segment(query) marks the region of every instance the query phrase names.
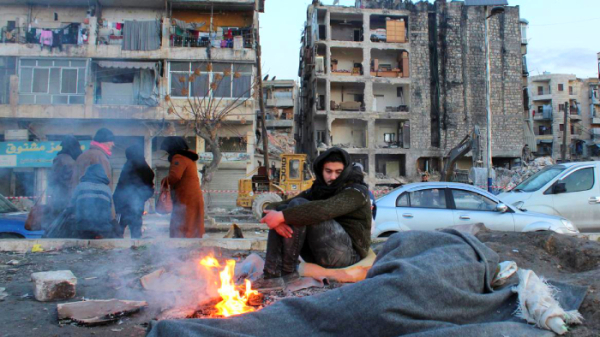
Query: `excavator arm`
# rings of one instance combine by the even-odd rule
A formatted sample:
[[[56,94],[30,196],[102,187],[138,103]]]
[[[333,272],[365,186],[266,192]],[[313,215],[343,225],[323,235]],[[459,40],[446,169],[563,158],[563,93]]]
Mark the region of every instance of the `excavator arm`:
[[[448,158],[444,166],[441,176],[441,181],[448,181],[452,176],[454,172],[454,166],[457,160],[458,160],[464,156],[470,151],[473,150],[473,158],[474,166],[481,160],[480,149],[480,131],[478,126],[475,126],[474,130],[472,134],[466,136],[457,146],[450,151]]]

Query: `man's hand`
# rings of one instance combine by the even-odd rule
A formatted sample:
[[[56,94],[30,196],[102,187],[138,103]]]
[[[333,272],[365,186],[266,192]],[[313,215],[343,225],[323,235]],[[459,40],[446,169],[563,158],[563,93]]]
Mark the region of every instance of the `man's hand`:
[[[263,210],[266,214],[266,216],[262,218],[260,222],[266,224],[269,228],[270,229],[274,229],[285,222],[285,219],[282,212],[281,211],[267,210]]]
[[[261,223],[265,223],[269,228],[274,230],[281,236],[285,238],[291,238],[293,233],[292,228],[285,223],[285,219],[282,212],[278,211],[270,210],[265,210],[266,216],[261,219]]]
[[[292,238],[293,231],[291,227],[284,223],[274,228],[275,231],[281,236],[285,238]]]

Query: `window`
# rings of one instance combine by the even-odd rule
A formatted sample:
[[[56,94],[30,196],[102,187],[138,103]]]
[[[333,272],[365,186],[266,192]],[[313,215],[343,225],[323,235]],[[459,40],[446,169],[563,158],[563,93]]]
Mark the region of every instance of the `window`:
[[[453,189],[452,194],[456,208],[456,209],[461,210],[488,211],[495,211],[497,203],[483,196],[473,192],[461,190],[457,190]]]
[[[564,92],[564,84],[558,84],[558,91],[562,92],[563,90]]]
[[[565,107],[564,104],[559,104],[559,111],[564,111]]]
[[[566,193],[572,193],[590,190],[594,185],[594,168],[586,168],[574,172],[565,178],[560,181],[566,184]]]
[[[289,179],[299,179],[300,177],[300,164],[299,160],[295,159],[296,160],[290,160],[289,163],[290,168],[289,171]]]
[[[564,124],[560,124],[559,126],[559,130],[562,132],[564,132]]]
[[[316,137],[317,143],[326,143],[325,130],[317,130],[316,133]]]
[[[174,97],[205,97],[209,95],[220,98],[250,98],[252,93],[252,78],[253,66],[249,64],[213,63],[212,64],[197,62],[170,62],[170,94]]]
[[[22,104],[85,104],[85,96],[87,64],[87,60],[51,59],[21,59],[19,63],[19,102]]]
[[[402,194],[397,200],[396,206],[399,207],[410,207],[409,197],[409,193],[407,192],[406,192]]]
[[[538,95],[543,95],[543,88],[542,86],[538,86]]]
[[[410,193],[410,207],[419,208],[423,208],[446,209],[445,189],[426,189],[424,190],[416,191]]]
[[[569,95],[574,95],[574,88],[571,86],[569,86]]]
[[[540,115],[543,114],[543,106],[538,106],[538,112]]]

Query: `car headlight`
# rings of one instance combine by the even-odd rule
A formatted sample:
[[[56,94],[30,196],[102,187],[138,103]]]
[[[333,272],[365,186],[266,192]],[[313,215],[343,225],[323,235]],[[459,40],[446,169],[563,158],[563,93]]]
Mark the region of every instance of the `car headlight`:
[[[521,210],[524,205],[524,201],[519,201],[512,204],[512,205]]]
[[[565,219],[561,219],[562,224],[569,230],[574,232],[578,232],[578,231],[570,220]]]

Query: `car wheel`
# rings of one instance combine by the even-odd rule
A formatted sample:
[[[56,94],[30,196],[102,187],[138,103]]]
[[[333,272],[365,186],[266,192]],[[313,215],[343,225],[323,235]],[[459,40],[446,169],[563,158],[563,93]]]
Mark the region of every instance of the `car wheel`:
[[[388,231],[383,233],[378,236],[380,238],[385,238],[389,237],[394,234],[399,233],[395,231]]]
[[[25,238],[21,235],[13,233],[0,233],[0,239],[23,239]]]

